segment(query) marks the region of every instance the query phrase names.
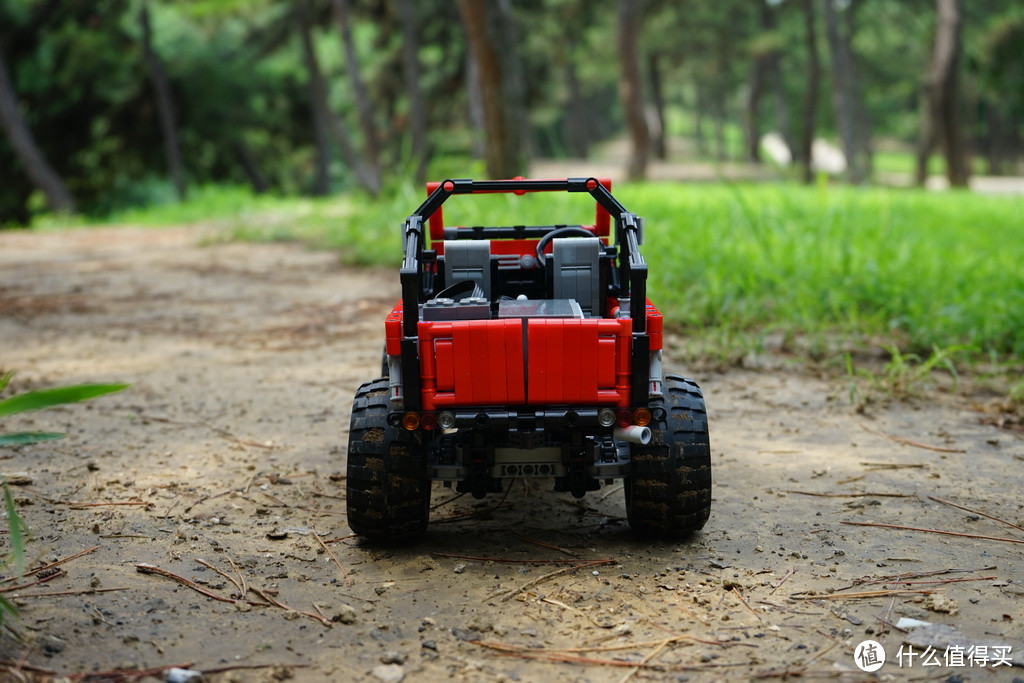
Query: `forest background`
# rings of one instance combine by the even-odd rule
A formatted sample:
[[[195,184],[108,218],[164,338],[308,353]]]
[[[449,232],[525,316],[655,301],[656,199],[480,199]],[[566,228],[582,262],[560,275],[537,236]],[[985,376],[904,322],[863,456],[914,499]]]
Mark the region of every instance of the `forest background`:
[[[1024,349],[1022,198],[885,189],[895,185],[971,186],[973,177],[1022,175],[1024,116],[1024,5],[996,0],[600,0],[474,0],[415,2],[411,0],[102,0],[86,3],[51,0],[1,0],[0,8],[0,226],[182,222],[224,217],[233,237],[302,238],[339,248],[348,262],[395,264],[398,222],[420,201],[423,180],[450,177],[511,177],[559,167],[586,176],[610,165],[634,182],[671,163],[713,182],[695,185],[630,182],[620,190],[628,205],[648,216],[652,287],[671,319],[699,336],[700,353],[747,354],[777,333],[811,335],[804,353],[834,358],[837,350],[883,348],[887,358],[1018,360]],[[823,141],[842,154],[820,155]]]

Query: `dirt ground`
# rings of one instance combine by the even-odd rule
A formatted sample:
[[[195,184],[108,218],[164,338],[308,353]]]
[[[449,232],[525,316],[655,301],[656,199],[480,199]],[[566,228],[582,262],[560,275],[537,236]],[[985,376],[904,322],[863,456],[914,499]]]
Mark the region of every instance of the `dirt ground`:
[[[941,395],[852,409],[845,380],[785,369],[690,372],[706,390],[716,480],[712,516],[706,528],[686,543],[649,542],[632,537],[625,523],[621,488],[608,487],[577,501],[542,482],[476,501],[436,486],[432,527],[423,541],[409,548],[374,548],[351,536],[345,520],[344,470],[349,407],[355,388],[378,373],[385,315],[399,294],[396,272],[343,268],[335,255],[291,245],[219,244],[194,228],[153,231],[126,229],[0,234],[0,369],[18,371],[10,392],[81,382],[131,382],[130,390],[89,403],[6,419],[2,428],[67,431],[66,440],[0,451],[0,463],[31,533],[27,549],[32,568],[80,553],[44,583],[7,592],[21,607],[14,631],[0,642],[4,675],[12,681],[150,668],[159,679],[172,664],[207,672],[208,680],[511,681],[727,680],[795,676],[898,679],[1014,680],[1024,659],[1024,532],[978,513],[1023,526],[1024,438],[992,424],[976,407],[985,397]],[[859,670],[853,657],[867,638],[884,645],[888,661],[872,675]],[[874,522],[1016,539],[1015,543],[849,524]],[[897,662],[897,650],[923,652],[937,646],[938,659]],[[901,617],[932,625],[897,629]],[[194,582],[186,585],[142,564]]]

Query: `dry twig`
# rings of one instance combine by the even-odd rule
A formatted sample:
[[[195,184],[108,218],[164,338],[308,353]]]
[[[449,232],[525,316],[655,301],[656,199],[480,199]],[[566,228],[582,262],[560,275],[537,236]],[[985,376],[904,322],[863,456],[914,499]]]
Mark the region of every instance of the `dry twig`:
[[[522,559],[473,556],[441,552],[430,552],[429,554],[436,557],[443,557],[457,559],[463,559],[471,561],[516,564],[533,564],[537,565],[550,564],[568,564],[577,563],[579,559]]]
[[[254,606],[265,606],[264,604],[243,599],[235,599],[217,594],[182,576],[147,563],[139,563],[135,565],[139,573],[160,575],[173,580],[212,599],[219,601],[233,604],[241,602]]]
[[[574,558],[579,556],[556,545],[528,537],[513,530],[512,535],[522,540],[532,544],[559,552]]]
[[[660,666],[621,660],[601,659],[579,656],[557,651],[535,650],[520,648],[516,646],[499,643],[475,640],[470,642],[479,646],[495,650],[506,656],[521,657],[531,659],[538,659],[547,661],[621,667],[632,667],[661,670]]]
[[[10,577],[4,579],[0,579],[0,583],[5,583],[15,581],[20,578],[47,570],[83,556],[93,552],[101,546],[97,545],[67,557],[46,565],[26,571],[19,575]]]
[[[1000,523],[1022,532],[1024,532],[1024,527],[1019,526],[1005,520],[992,516],[980,511],[976,510],[932,496],[927,496],[930,500],[966,511]]]
[[[842,521],[841,524],[859,526],[889,528],[916,531],[961,537],[971,538],[1004,542],[1019,544],[1024,544],[1024,540],[1001,537],[996,537],[956,532],[899,525],[895,525],[879,523],[859,522]]]
[[[238,596],[243,597],[248,593],[243,588],[243,586],[233,577],[220,569],[200,558],[194,558],[195,561],[212,570],[229,580],[238,590]]]
[[[746,609],[752,613],[760,623],[764,621],[760,614],[753,610],[735,586],[731,589],[739,599]]]
[[[15,594],[12,598],[16,600],[31,598],[48,597],[74,595],[85,595],[118,591],[130,590],[130,587],[115,587],[113,588],[93,588],[87,589],[36,593],[24,594]]]
[[[304,611],[287,605],[276,600],[264,592],[254,587],[250,587],[250,590],[258,595],[272,605],[286,611],[294,613],[311,618],[320,622],[324,625],[329,627],[333,624],[329,619],[322,615]]]
[[[854,593],[834,593],[823,595],[789,595],[790,599],[805,600],[813,600],[820,599],[824,600],[853,599],[869,598],[905,594],[929,594],[936,591],[933,589],[899,589],[895,590],[886,590],[866,591]]]
[[[319,535],[312,531],[313,536],[338,567],[341,572],[348,587],[353,587],[353,582],[349,575],[336,556],[326,544]]]
[[[583,563],[551,572],[511,590],[507,591],[502,591],[487,597],[487,601],[500,595],[504,597],[500,600],[504,602],[516,595],[543,582],[560,575],[586,568],[614,563],[616,560],[610,559],[587,562]]]
[[[66,576],[67,572],[63,570],[56,570],[54,573],[43,576],[34,581],[28,583],[15,585],[0,589],[0,593],[7,593],[15,591],[37,585],[59,578]]]
[[[796,570],[795,568],[791,568],[778,583],[772,589],[769,593],[769,595],[773,594],[794,574]]]
[[[882,493],[869,492],[859,493],[828,493],[793,490],[784,490],[785,493],[797,494],[802,495],[820,497],[833,497],[844,498],[867,497],[883,497],[904,498],[915,497],[916,494]]]
[[[900,444],[932,451],[946,453],[965,453],[966,451],[962,449],[956,449],[931,445],[896,436],[886,434],[872,429],[861,423],[859,423],[862,429],[866,431]]]

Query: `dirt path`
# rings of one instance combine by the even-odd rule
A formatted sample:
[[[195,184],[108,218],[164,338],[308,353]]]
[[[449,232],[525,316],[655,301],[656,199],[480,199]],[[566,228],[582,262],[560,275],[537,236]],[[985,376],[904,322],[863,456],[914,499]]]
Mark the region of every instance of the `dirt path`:
[[[743,679],[773,671],[864,678],[852,659],[858,643],[872,637],[890,656],[880,673],[906,677],[954,674],[982,680],[1011,680],[1020,667],[897,667],[896,650],[928,632],[903,633],[883,623],[909,617],[956,627],[965,638],[1012,646],[1012,656],[1024,658],[1024,545],[843,524],[879,522],[1023,539],[1021,531],[927,498],[950,500],[1021,525],[1024,439],[981,423],[968,398],[946,398],[852,411],[843,384],[796,373],[738,371],[699,377],[709,402],[716,485],[712,518],[704,531],[685,544],[637,541],[624,525],[621,491],[603,490],[582,500],[523,485],[479,503],[435,488],[435,523],[423,543],[404,549],[379,549],[347,537],[343,478],[348,411],[353,391],[378,371],[383,318],[398,294],[395,272],[341,268],[333,255],[292,246],[237,244],[201,246],[202,234],[183,229],[162,231],[106,230],[42,234],[0,233],[0,368],[18,370],[15,390],[89,381],[131,381],[129,391],[85,404],[5,421],[3,427],[68,431],[67,440],[0,452],[0,472],[31,478],[13,490],[32,535],[27,549],[36,566],[97,547],[60,567],[68,573],[20,592],[22,644],[7,637],[0,645],[0,657],[62,674],[191,663],[198,671],[244,665],[214,680],[469,680],[617,681],[634,671],[619,664],[642,663],[637,679]],[[216,601],[160,575],[137,571],[145,562],[225,597],[241,582],[309,615],[269,607]],[[845,592],[902,588],[938,591],[844,600],[812,598],[852,585]],[[895,585],[891,577],[913,573],[916,581],[959,581]],[[616,561],[550,576],[559,569],[606,559]],[[939,447],[943,452],[895,442],[888,435]],[[110,591],[28,598],[31,592]],[[500,504],[478,520],[457,518]],[[514,658],[483,643],[521,651]]]

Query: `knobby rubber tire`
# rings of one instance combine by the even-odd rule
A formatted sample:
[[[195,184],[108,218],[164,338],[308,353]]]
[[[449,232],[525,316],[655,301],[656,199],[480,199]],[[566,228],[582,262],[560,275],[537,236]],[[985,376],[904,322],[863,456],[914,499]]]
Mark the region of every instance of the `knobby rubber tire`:
[[[431,490],[422,431],[411,432],[388,425],[386,418],[390,408],[388,380],[382,378],[362,385],[356,393],[352,411],[347,460],[347,519],[352,531],[370,540],[385,542],[407,542],[418,536],[427,528]]]
[[[702,528],[710,516],[712,484],[710,448],[707,417],[703,396],[696,383],[677,375],[667,375],[663,384],[663,399],[651,400],[651,409],[664,408],[665,418],[652,423],[652,440],[648,445],[630,444],[631,471],[624,484],[628,522],[634,531],[643,535],[665,538],[684,537]]]

